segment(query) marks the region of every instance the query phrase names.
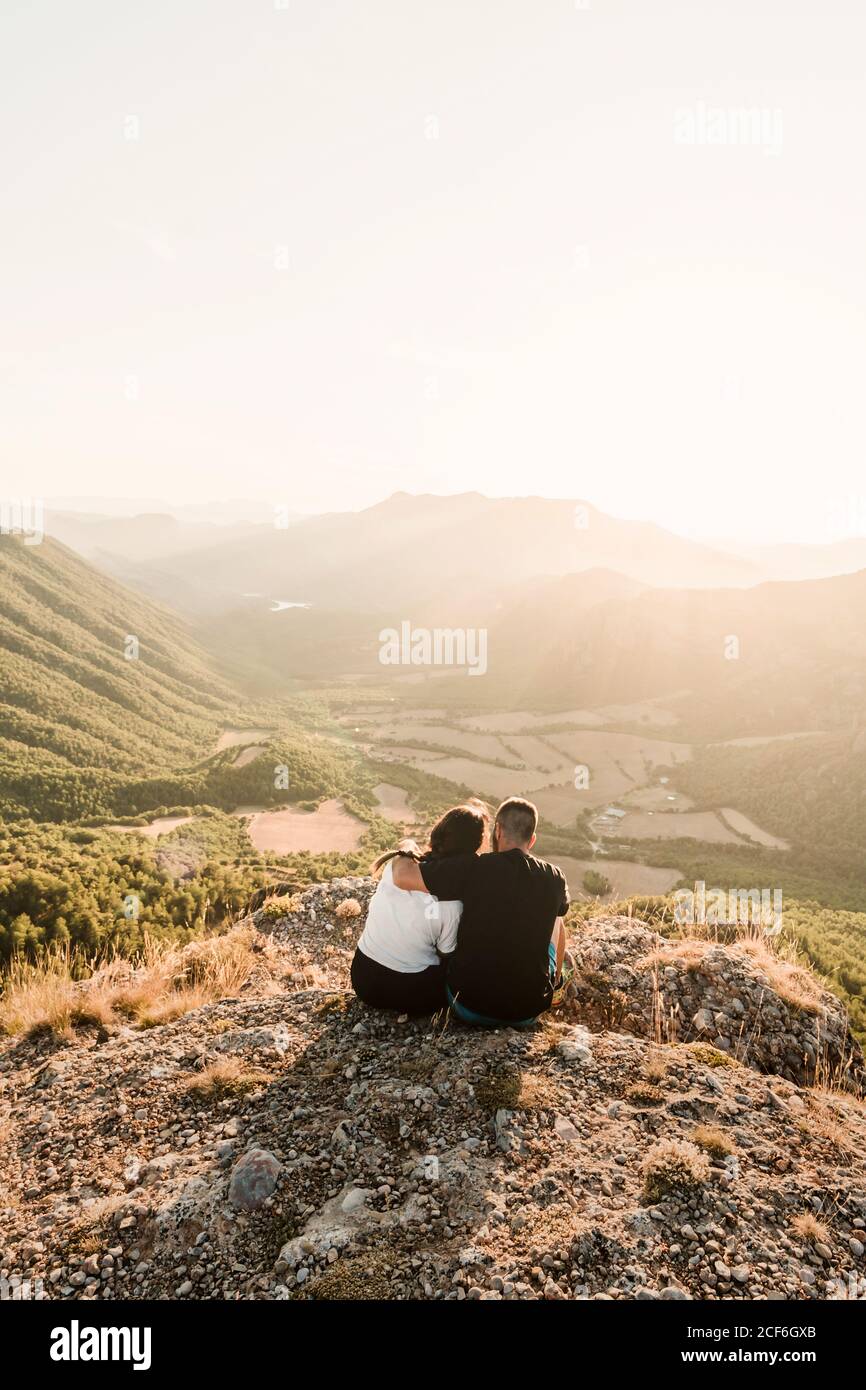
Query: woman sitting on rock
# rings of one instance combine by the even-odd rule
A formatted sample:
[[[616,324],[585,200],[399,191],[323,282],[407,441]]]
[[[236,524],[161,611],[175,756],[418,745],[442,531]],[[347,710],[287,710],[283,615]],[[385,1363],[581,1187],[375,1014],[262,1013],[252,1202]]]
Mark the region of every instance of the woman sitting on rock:
[[[455,806],[443,814],[431,830],[428,850],[422,855],[414,842],[401,842],[401,848],[384,855],[373,865],[373,873],[382,873],[351,966],[351,981],[357,996],[371,1006],[416,1015],[431,1014],[447,1006],[444,958],[454,951],[462,906],[461,901],[440,901],[426,892],[407,892],[397,888],[392,879],[392,861],[398,853],[408,853],[419,863],[455,855],[476,854],[483,843],[488,817],[480,804]]]

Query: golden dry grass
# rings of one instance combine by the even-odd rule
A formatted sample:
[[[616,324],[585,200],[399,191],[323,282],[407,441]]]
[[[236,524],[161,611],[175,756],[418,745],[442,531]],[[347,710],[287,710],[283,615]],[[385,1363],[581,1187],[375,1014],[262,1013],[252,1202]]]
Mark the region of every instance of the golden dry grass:
[[[483,1077],[474,1083],[475,1097],[486,1110],[493,1111],[500,1109],[539,1110],[555,1108],[561,1097],[561,1092],[554,1082],[542,1075],[531,1075],[511,1069]]]
[[[691,1137],[693,1142],[714,1157],[721,1158],[731,1154],[735,1151],[736,1145],[718,1126],[710,1125],[697,1125]]]
[[[715,943],[714,942],[691,939],[676,939],[666,942],[639,961],[638,966],[645,969],[655,969],[669,965],[677,965],[689,972],[696,973],[702,968],[705,956]]]
[[[783,1000],[802,1011],[816,1014],[821,1012],[824,1002],[824,989],[820,981],[811,969],[791,959],[787,959],[771,947],[765,937],[744,939],[738,943],[737,949],[750,957],[766,976],[772,988]]]
[[[705,1153],[691,1142],[673,1139],[664,1139],[657,1142],[649,1151],[641,1164],[640,1169],[643,1180],[643,1194],[646,1201],[656,1202],[673,1193],[689,1193],[699,1189],[708,1182],[711,1174],[710,1165]]]
[[[808,1113],[797,1121],[798,1127],[809,1141],[822,1143],[835,1150],[837,1154],[849,1157],[862,1152],[866,1146],[866,1116],[861,1103],[852,1097],[844,1099],[838,1095],[813,1090],[808,1093],[809,1105]]]
[[[822,1222],[810,1211],[804,1211],[794,1216],[790,1223],[791,1230],[801,1239],[810,1243],[828,1243],[830,1234],[827,1226]]]
[[[264,901],[258,911],[268,919],[280,920],[301,910],[303,906],[303,898],[300,893],[285,895],[271,895]]]
[[[644,1065],[643,1072],[645,1078],[648,1082],[659,1085],[666,1079],[668,1068],[667,1060],[659,1051],[651,1050]]]
[[[104,1011],[99,998],[85,998],[74,980],[72,963],[67,953],[51,952],[35,963],[18,958],[13,961],[6,974],[0,1006],[0,1028],[5,1033],[33,1035],[46,1032],[69,1036],[76,1026],[109,1022],[110,1014]]]
[[[683,1045],[685,1049],[700,1063],[715,1068],[732,1068],[742,1065],[736,1058],[716,1047],[699,1041],[694,1041]]]
[[[232,1095],[239,1095],[256,1088],[269,1080],[267,1073],[244,1066],[240,1059],[232,1056],[218,1059],[207,1066],[187,1083],[187,1091],[202,1100],[220,1099]]]
[[[748,956],[752,964],[762,971],[774,992],[793,1007],[814,1014],[820,1013],[823,1007],[825,990],[820,980],[810,967],[801,963],[790,954],[784,954],[789,948],[775,945],[765,937],[743,934],[729,947],[733,951]],[[643,968],[652,970],[669,965],[676,965],[688,972],[695,973],[702,971],[706,954],[719,944],[711,939],[670,939],[638,963]]]
[[[664,1091],[654,1083],[647,1081],[641,1081],[628,1085],[623,1092],[623,1098],[630,1103],[638,1107],[650,1105],[656,1105],[664,1103],[666,1097]]]
[[[238,928],[226,934],[197,941],[185,947],[148,941],[137,965],[119,959],[96,967],[69,951],[47,952],[36,961],[16,958],[4,978],[0,1010],[0,1032],[33,1036],[43,1032],[68,1038],[81,1026],[109,1026],[124,1018],[143,1028],[161,1025],[203,1005],[236,995],[253,969],[255,934],[250,928]]]

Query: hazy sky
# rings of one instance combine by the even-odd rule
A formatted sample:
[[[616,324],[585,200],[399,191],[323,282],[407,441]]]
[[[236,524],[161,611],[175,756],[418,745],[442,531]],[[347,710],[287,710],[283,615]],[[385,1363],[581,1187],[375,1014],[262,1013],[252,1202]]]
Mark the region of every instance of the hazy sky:
[[[396,489],[580,496],[617,515],[647,517],[690,534],[817,540],[866,530],[865,415],[866,201],[864,177],[866,6],[853,0],[553,0],[321,0],[3,0],[0,31],[3,168],[0,221],[3,316],[0,381],[3,493],[147,495],[183,502],[240,496],[288,502],[299,511],[362,506]]]

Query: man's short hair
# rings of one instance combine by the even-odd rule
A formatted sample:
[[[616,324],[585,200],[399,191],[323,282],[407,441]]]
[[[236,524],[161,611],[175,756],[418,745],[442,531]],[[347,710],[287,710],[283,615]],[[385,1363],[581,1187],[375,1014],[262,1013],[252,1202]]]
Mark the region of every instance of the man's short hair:
[[[495,821],[507,838],[518,844],[527,844],[536,832],[538,821],[538,812],[536,806],[528,800],[514,797],[506,800],[500,805],[496,813]]]

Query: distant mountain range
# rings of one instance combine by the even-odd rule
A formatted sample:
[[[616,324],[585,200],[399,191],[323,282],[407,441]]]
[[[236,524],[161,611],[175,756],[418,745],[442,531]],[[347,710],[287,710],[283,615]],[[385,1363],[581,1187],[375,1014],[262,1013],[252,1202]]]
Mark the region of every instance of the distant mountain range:
[[[650,589],[617,595],[599,573],[549,582],[525,600],[491,616],[488,639],[490,684],[511,690],[511,701],[527,708],[580,706],[662,696],[694,738],[864,727],[866,704],[866,569],[862,572],[813,581],[765,583],[748,589],[696,590]]]
[[[377,611],[399,597],[405,607],[424,603],[490,605],[503,591],[525,583],[605,568],[639,584],[668,589],[747,588],[773,578],[819,578],[866,568],[866,538],[829,545],[752,547],[728,541],[710,545],[686,539],[654,524],[616,519],[581,501],[534,498],[489,498],[475,492],[446,497],[397,493],[383,502],[359,512],[337,512],[311,517],[281,517],[281,525],[242,519],[229,523],[224,509],[219,509],[219,526],[203,505],[187,516],[148,513],[132,517],[86,515],[49,509],[48,531],[112,575],[192,615],[213,615],[230,609],[248,595],[327,608]]]

